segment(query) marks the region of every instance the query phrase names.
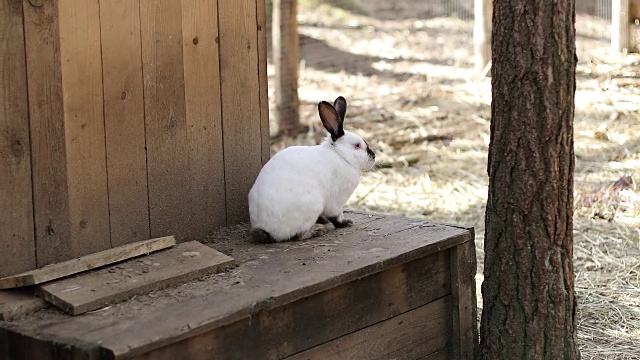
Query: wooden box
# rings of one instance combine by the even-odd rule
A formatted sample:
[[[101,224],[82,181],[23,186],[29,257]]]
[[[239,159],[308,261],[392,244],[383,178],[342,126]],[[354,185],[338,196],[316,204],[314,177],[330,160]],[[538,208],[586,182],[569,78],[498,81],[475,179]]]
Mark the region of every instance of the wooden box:
[[[476,301],[475,277],[476,265],[473,229],[392,217],[352,213],[346,215],[356,221],[353,227],[333,231],[322,237],[306,241],[267,245],[248,243],[245,226],[223,229],[206,241],[211,246],[234,257],[238,266],[227,272],[173,289],[159,291],[91,313],[72,317],[49,308],[17,321],[0,323],[0,358],[7,359],[236,359],[240,360],[265,359],[472,359],[477,352]]]
[[[263,163],[269,158],[265,19],[264,0],[1,0],[0,5],[0,233],[0,278],[136,241],[173,234],[179,241],[201,238],[218,227],[248,220],[247,194]]]

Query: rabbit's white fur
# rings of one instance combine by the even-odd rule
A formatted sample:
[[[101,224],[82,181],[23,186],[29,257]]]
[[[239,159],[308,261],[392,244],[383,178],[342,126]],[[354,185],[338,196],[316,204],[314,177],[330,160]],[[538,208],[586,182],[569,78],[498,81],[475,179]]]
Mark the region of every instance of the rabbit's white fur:
[[[249,194],[249,206],[252,231],[266,230],[272,241],[284,241],[294,238],[302,239],[324,234],[326,230],[315,223],[321,215],[329,219],[337,226],[349,226],[351,222],[343,219],[343,206],[358,185],[362,171],[373,167],[375,156],[361,136],[344,130],[344,134],[333,140],[331,135],[320,144],[315,146],[292,146],[281,151],[265,164]],[[360,144],[358,149],[355,144]]]

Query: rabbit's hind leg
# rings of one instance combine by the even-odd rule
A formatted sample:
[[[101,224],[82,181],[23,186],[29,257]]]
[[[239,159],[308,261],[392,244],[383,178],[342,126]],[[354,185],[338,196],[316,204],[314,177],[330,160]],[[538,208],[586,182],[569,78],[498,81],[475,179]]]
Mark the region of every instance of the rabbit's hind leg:
[[[338,216],[327,216],[327,219],[333,224],[336,229],[339,228],[344,228],[353,225],[353,221],[344,217],[342,213]]]
[[[300,234],[295,237],[295,240],[304,240],[321,236],[326,234],[328,232],[327,231],[326,227],[322,224],[314,224],[309,230],[304,232]]]

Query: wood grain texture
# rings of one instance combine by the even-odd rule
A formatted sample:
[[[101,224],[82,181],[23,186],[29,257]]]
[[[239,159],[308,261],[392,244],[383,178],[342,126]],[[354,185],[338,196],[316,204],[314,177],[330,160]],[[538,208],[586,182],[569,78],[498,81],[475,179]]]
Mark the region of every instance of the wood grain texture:
[[[451,296],[446,296],[416,309],[349,334],[332,341],[287,358],[293,360],[321,360],[328,359],[373,360],[377,359],[384,360],[390,359],[409,360],[423,358],[446,348],[450,340],[452,332],[450,323],[451,313]]]
[[[67,175],[66,165],[67,161],[64,120],[62,81],[58,19],[58,1],[46,1],[39,7],[32,6],[28,0],[23,1],[28,84],[29,90],[29,119],[31,134],[32,173],[37,267],[64,260],[74,252],[71,240],[72,236],[70,222]]]
[[[429,355],[421,359],[424,360],[448,360],[452,359],[451,354],[451,347],[449,346],[450,347],[445,347],[445,348]]]
[[[474,0],[474,26],[473,30],[474,52],[474,74],[477,78],[483,71],[487,66],[491,60],[491,40],[493,4],[493,0]]]
[[[280,133],[289,134],[298,132],[301,125],[300,122],[298,88],[299,44],[299,39],[297,17],[297,0],[273,0],[273,24],[272,28],[273,40],[273,62],[276,69],[274,83],[275,102],[274,115],[278,122]]]
[[[0,4],[0,72],[0,139],[0,198],[2,202],[0,206],[0,277],[7,276],[32,269],[36,267],[31,170],[31,157],[28,110],[27,76],[24,37],[22,2],[13,0],[2,0]]]
[[[209,295],[184,300],[164,306],[161,311],[152,311],[136,317],[117,316],[106,319],[101,316],[88,316],[50,321],[47,330],[65,338],[76,339],[89,343],[100,341],[105,351],[120,356],[135,356],[198,335],[215,328],[222,328],[246,319],[254,319],[257,313],[271,310],[385,270],[442,251],[471,239],[469,231],[461,228],[439,225],[421,221],[348,212],[347,217],[356,221],[353,227],[332,232],[325,236],[311,241],[276,244],[265,246],[248,243],[246,236],[239,235],[228,243],[215,241],[218,250],[231,249],[239,267],[221,277],[216,277],[216,284]],[[139,331],[141,329],[154,329],[153,334]],[[25,333],[33,331],[23,327]],[[419,293],[411,289],[410,294]]]
[[[611,47],[612,51],[621,53],[627,51],[629,47],[629,26],[630,22],[629,15],[629,0],[612,0],[612,12],[611,35]]]
[[[71,252],[65,253],[63,260],[88,254],[111,248],[110,236],[104,122],[99,4],[97,0],[85,1],[60,1],[58,9],[60,36],[60,44],[65,137],[66,145],[66,164],[69,207],[70,237],[64,241],[71,242]]]
[[[73,315],[77,315],[128,299],[152,291],[179,284],[217,272],[229,266],[234,262],[232,258],[196,241],[192,241],[180,244],[171,249],[161,251],[149,256],[129,261],[80,275],[48,283],[37,287],[35,292],[41,297],[63,310]]]
[[[476,288],[475,277],[477,268],[477,264],[475,248],[475,242],[472,240],[459,245],[452,249],[451,254],[451,272],[452,296],[454,305],[453,310],[453,348],[453,358],[463,360],[471,360],[479,358],[479,342],[478,333],[477,310]],[[469,230],[473,233],[473,228]]]
[[[147,178],[146,150],[141,48],[139,2],[134,0],[111,0],[100,2],[100,21],[102,41],[102,50],[105,128],[109,199],[111,241],[113,247],[150,238]]]
[[[181,0],[170,0],[159,2],[152,0],[140,0],[140,7],[143,74],[145,106],[145,119],[147,146],[147,156],[150,227],[152,237],[176,234],[179,242],[185,240],[190,232],[191,223],[189,173],[189,145],[187,141],[187,128],[183,63],[182,26]]]
[[[152,252],[168,248],[176,244],[174,236],[158,238],[125,245],[95,253],[78,258],[59,263],[53,264],[42,268],[0,279],[0,289],[19,287],[33,285],[42,283],[96,268],[121,261]]]
[[[100,350],[99,345],[83,343],[80,341],[74,341],[73,346],[69,346],[68,339],[62,339],[54,335],[49,334],[37,337],[33,337],[23,336],[17,331],[9,325],[0,327],[0,355],[2,359],[19,360],[96,360],[109,359],[105,353]]]
[[[230,325],[218,328],[181,342],[145,354],[139,359],[173,359],[187,353],[191,359],[205,359],[214,354],[216,359],[279,359],[327,342],[336,341],[343,336],[402,314],[449,294],[448,256],[445,251],[362,278],[320,293],[308,296],[275,309],[260,309],[250,316]],[[443,327],[450,327],[450,317],[441,320]],[[416,346],[418,353],[427,354],[421,346]]]
[[[222,1],[218,2],[220,47],[220,72],[221,80],[225,165],[226,202],[227,206],[227,224],[234,224],[248,220],[248,193],[261,168],[263,156],[261,125],[261,111],[259,66],[256,6],[256,0],[239,0],[235,1]]]
[[[221,103],[219,66],[217,1],[203,0],[182,0],[182,32],[183,42],[187,133],[189,175],[190,185],[189,189],[190,232],[188,236],[192,238],[201,239],[226,223],[226,215]]]
[[[0,291],[0,321],[6,321],[11,320],[17,317],[26,315],[45,308],[49,306],[47,302],[40,298],[35,296],[33,289],[15,289],[11,290],[4,290]]]
[[[268,59],[267,46],[267,23],[266,8],[265,4],[266,0],[256,0],[257,11],[257,30],[258,52],[258,65],[260,89],[260,109],[262,153],[262,166],[270,159],[270,132],[269,111],[268,88],[267,59]]]

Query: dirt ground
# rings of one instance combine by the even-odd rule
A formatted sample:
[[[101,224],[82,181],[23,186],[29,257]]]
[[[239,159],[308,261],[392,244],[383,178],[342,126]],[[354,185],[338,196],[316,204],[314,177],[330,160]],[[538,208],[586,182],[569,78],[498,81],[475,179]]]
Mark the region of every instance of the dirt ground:
[[[366,174],[348,204],[351,208],[475,226],[477,235],[476,244],[479,263],[477,278],[479,299],[482,274],[484,228],[483,224],[488,182],[486,167],[490,118],[490,79],[472,81],[473,56],[472,22],[441,16],[443,10],[431,8],[428,1],[361,1],[364,12],[357,14],[326,5],[299,7],[299,25],[301,52],[300,84],[301,117],[309,126],[309,132],[294,139],[279,139],[273,143],[273,153],[292,144],[311,144],[319,142],[324,133],[316,113],[316,102],[344,95],[349,103],[346,125],[362,135],[377,153],[381,168]],[[640,359],[640,195],[636,190],[637,171],[640,167],[640,57],[630,55],[623,58],[610,52],[607,40],[608,22],[580,12],[577,17],[579,63],[575,123],[575,262],[576,290],[579,303],[578,336],[584,359]],[[273,78],[274,70],[269,63],[269,76]],[[277,124],[272,122],[272,133],[277,132]],[[273,101],[273,89],[270,85],[270,97]]]

